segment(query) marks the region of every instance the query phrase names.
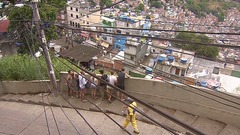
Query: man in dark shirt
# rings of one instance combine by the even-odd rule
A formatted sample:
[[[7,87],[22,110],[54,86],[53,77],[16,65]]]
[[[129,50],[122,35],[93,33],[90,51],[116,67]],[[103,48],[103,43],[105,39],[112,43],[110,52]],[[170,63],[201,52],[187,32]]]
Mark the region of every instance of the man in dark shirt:
[[[117,87],[123,90],[125,90],[125,78],[130,78],[130,76],[128,74],[124,73],[124,69],[123,69],[118,73],[117,82]],[[124,100],[124,94],[118,91],[117,94],[119,99],[120,98],[122,100]]]

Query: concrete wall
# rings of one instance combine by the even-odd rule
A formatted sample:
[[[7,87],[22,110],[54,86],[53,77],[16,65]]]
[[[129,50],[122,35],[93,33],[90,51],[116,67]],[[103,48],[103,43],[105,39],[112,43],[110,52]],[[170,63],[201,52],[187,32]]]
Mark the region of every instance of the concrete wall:
[[[231,124],[235,126],[240,127],[240,106],[230,102],[221,98],[225,98],[231,101],[236,102],[240,105],[240,97],[237,97],[219,92],[207,90],[206,89],[198,90],[191,88],[179,85],[179,87],[173,85],[158,81],[147,80],[141,79],[126,79],[126,89],[130,94],[148,102],[152,104],[157,104],[165,107],[184,111],[198,116],[205,117],[226,123]],[[216,96],[214,96],[204,93],[204,91],[211,93]],[[230,106],[224,105],[225,104],[231,105]],[[230,107],[231,106],[237,107],[236,108]],[[196,94],[198,94],[204,95],[202,96]],[[220,98],[215,97],[219,96]],[[208,98],[214,99],[212,100]],[[222,104],[218,102],[224,103]]]
[[[40,81],[36,80],[37,81],[1,81],[0,84],[0,94],[1,92],[5,93],[22,94],[32,93],[49,92],[48,84],[47,86],[46,83],[49,84],[51,83],[47,80]]]

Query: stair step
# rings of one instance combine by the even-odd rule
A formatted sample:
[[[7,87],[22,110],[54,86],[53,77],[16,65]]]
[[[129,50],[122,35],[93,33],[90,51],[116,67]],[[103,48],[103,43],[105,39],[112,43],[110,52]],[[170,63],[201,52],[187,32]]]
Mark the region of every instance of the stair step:
[[[122,111],[126,111],[125,110],[124,108],[123,110],[124,104],[117,100],[114,101],[106,108],[106,112],[115,114],[119,115],[123,115]]]
[[[96,111],[100,112],[100,110],[95,106],[96,104],[102,111],[106,112],[106,109],[111,103],[107,100],[102,101],[101,99],[97,99],[95,100],[91,98],[86,98],[91,102],[95,104],[95,105],[90,104],[92,105],[90,106],[89,110],[92,111]],[[114,101],[115,100],[111,101],[114,102]]]
[[[3,96],[2,95],[1,100],[8,101],[12,98],[10,97],[12,97],[16,94],[7,94]]]
[[[48,95],[41,97],[40,101],[39,99],[39,104],[44,105],[50,105],[50,98],[52,98]]]
[[[19,101],[19,97],[20,98],[24,95],[18,94],[13,96],[8,100],[10,101],[14,101],[18,102]]]
[[[240,135],[240,128],[235,127],[231,125],[226,125],[224,128],[218,135]]]
[[[31,103],[35,104],[39,104],[39,101],[43,100],[41,99],[43,98],[39,95],[33,95],[29,98],[28,102]]]
[[[69,98],[68,101],[77,109],[85,110],[89,110],[92,104],[91,104],[88,102],[87,101],[83,102],[79,99],[77,98]],[[72,107],[68,104],[67,105],[68,107]]]
[[[19,98],[19,101],[22,102],[26,102],[27,103],[32,96],[28,94],[24,95],[21,95],[23,96]]]
[[[147,115],[160,123],[165,123],[163,122],[167,121],[167,119],[159,114],[151,110],[150,110],[146,112],[146,116]],[[161,110],[161,111],[166,113],[172,116],[175,112],[175,110],[166,108],[161,106],[154,106],[156,109]],[[143,117],[143,121],[148,122],[154,124],[155,124],[154,122],[150,120],[146,117]]]
[[[206,134],[213,135],[218,135],[222,130],[225,126],[226,124],[213,120],[201,117],[198,117],[196,121],[192,124],[193,127],[201,131]]]
[[[173,115],[176,119],[180,120],[180,121],[189,125],[193,124],[197,119],[198,117],[184,112],[177,110]],[[179,131],[183,133],[186,133],[187,131],[186,129],[180,126],[169,120],[168,120],[163,123],[163,124],[169,127],[170,127],[175,130]]]

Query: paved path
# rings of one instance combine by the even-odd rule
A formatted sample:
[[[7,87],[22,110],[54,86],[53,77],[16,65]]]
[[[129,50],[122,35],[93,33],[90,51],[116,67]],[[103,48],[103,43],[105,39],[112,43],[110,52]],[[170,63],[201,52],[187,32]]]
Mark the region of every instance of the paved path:
[[[44,110],[43,106],[37,105],[28,104],[12,102],[0,101],[0,135],[12,134],[15,135],[43,135],[48,134]],[[121,129],[114,123],[102,113],[96,112],[87,111],[79,110],[79,111],[86,119],[96,130],[99,135],[123,135],[128,134]],[[59,128],[62,135],[73,135],[78,134],[71,124],[67,119],[59,107],[52,107]],[[64,108],[64,111],[75,126],[80,134],[85,135],[93,135],[93,132],[76,112],[76,111],[72,109]],[[157,126],[148,124],[140,121],[138,121],[138,125],[140,130],[140,134],[149,135],[168,135],[169,133],[161,128]],[[58,134],[56,126],[49,106],[46,106],[46,111],[50,129],[52,135]],[[125,118],[117,115],[110,114],[110,116],[120,124],[122,124]],[[130,133],[134,134],[133,129],[130,124],[127,129]]]

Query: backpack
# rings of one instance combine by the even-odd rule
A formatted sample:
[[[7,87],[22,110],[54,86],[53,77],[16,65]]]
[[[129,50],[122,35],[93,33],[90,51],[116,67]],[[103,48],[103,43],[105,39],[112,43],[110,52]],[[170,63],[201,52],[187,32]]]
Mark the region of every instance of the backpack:
[[[87,89],[91,87],[91,82],[87,81],[85,85],[85,89],[86,87]]]
[[[101,76],[101,80],[102,79],[107,82],[109,82],[108,75],[104,74],[105,75]],[[100,86],[102,86],[107,85],[105,83],[101,82],[100,81]]]

